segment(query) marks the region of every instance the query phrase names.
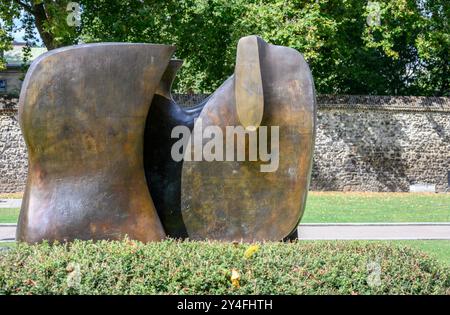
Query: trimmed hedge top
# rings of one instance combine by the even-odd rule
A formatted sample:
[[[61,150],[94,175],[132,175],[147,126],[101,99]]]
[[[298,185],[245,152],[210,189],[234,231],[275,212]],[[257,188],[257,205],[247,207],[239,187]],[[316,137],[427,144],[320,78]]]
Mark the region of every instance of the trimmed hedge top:
[[[322,242],[266,243],[257,245],[169,240],[157,243],[143,244],[139,242],[126,240],[97,242],[79,241],[68,244],[50,245],[46,243],[38,245],[19,244],[14,248],[0,253],[0,294],[450,294],[450,270],[425,254],[410,248],[377,243],[357,242]]]

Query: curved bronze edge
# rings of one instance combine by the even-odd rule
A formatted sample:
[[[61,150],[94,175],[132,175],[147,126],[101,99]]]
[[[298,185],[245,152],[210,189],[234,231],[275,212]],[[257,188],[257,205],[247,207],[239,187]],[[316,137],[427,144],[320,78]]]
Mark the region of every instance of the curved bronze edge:
[[[184,238],[188,237],[181,214],[181,173],[183,161],[174,161],[171,155],[171,151],[173,144],[179,140],[171,137],[171,133],[174,127],[181,126],[185,126],[191,131],[194,125],[194,121],[199,115],[207,101],[207,99],[192,107],[184,108],[174,101],[171,94],[171,87],[177,72],[182,64],[182,60],[171,60],[156,92],[149,110],[146,125],[144,140],[144,157],[145,173],[148,187],[160,219],[168,236],[174,238]]]
[[[260,124],[269,128],[278,126],[280,130],[280,167],[272,173],[260,173],[259,168],[263,161],[211,161],[184,161],[182,173],[182,215],[189,239],[214,239],[224,241],[277,241],[292,236],[303,215],[310,178],[316,123],[316,106],[314,86],[309,67],[299,52],[291,48],[267,44],[258,39],[258,51],[259,65],[252,68],[260,70],[262,88],[257,84],[236,86],[239,80],[251,82],[255,72],[241,71],[241,77],[230,81],[220,87],[211,97],[199,116],[202,120],[203,129],[209,126],[218,126],[225,132],[225,126],[234,126],[245,125],[243,121],[248,113],[239,116],[238,111],[242,110],[237,96],[243,89],[251,98],[261,94],[264,101],[255,104],[262,104],[264,112]],[[209,140],[203,138],[203,146]],[[238,71],[245,67],[237,66]],[[252,45],[249,50],[256,48]]]
[[[237,46],[237,50],[235,72],[235,101],[237,114],[240,122],[246,129],[255,131],[260,124],[263,118],[264,106],[264,99],[261,69],[261,63],[259,51],[259,46],[267,44],[259,37],[252,35],[240,39]]]
[[[159,95],[164,97],[173,101],[172,93],[172,86],[175,79],[178,71],[181,67],[183,63],[183,60],[175,59],[171,59],[167,67],[155,92],[155,95]]]
[[[115,43],[102,43],[66,47],[48,52],[33,62],[27,74],[21,91],[19,119],[29,154],[29,173],[17,230],[17,240],[33,243],[43,241],[70,241],[76,239],[121,239],[126,236],[145,242],[162,240],[165,234],[152,202],[145,180],[143,161],[143,139],[146,117],[155,91],[176,47],[166,45]]]

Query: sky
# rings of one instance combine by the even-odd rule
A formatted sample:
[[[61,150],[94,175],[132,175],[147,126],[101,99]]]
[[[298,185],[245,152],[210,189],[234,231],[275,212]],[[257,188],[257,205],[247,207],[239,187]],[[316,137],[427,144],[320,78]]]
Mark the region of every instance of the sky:
[[[15,41],[19,41],[19,42],[23,41],[24,31],[25,30],[19,30],[21,31],[17,31],[13,33],[13,36]]]
[[[12,35],[14,39],[14,41],[22,42],[24,41],[23,38],[25,31],[22,29],[14,32]],[[37,30],[34,27],[34,29],[36,36],[36,41],[38,45],[42,45],[42,41]],[[14,25],[15,25],[17,29],[20,25],[20,21],[17,19],[14,20]]]

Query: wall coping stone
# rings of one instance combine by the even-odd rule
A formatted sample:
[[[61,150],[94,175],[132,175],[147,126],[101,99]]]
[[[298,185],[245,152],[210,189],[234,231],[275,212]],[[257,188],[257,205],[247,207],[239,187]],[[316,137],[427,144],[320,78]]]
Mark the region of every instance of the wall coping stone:
[[[450,97],[434,97],[412,96],[382,96],[360,95],[320,95],[317,97],[318,109],[343,109],[366,110],[402,111],[433,112],[450,112]]]
[[[397,111],[420,112],[450,112],[450,97],[433,97],[411,96],[383,96],[361,95],[317,95],[318,109],[322,110],[335,109],[368,110]],[[17,107],[18,99],[0,96],[0,115],[13,115],[17,114]],[[185,100],[190,98],[195,99],[196,102],[209,96],[205,94],[174,94],[175,99]]]

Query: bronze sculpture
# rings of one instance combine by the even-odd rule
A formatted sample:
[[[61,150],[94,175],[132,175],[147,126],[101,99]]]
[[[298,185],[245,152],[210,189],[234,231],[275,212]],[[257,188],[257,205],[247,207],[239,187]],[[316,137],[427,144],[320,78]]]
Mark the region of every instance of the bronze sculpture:
[[[199,116],[205,129],[209,125],[220,126],[223,130],[227,126],[233,126],[249,124],[254,131],[259,126],[279,126],[279,168],[273,172],[260,172],[260,166],[264,163],[259,157],[257,161],[185,161],[183,165],[182,180],[182,214],[189,238],[198,239],[242,240],[247,241],[270,240],[280,240],[290,235],[296,228],[303,214],[309,184],[315,135],[316,105],[313,81],[308,65],[300,54],[294,49],[267,44],[260,38],[252,36],[240,39],[235,75],[225,82],[210,98]],[[242,49],[253,52],[248,55]]]
[[[156,212],[145,182],[143,162],[143,137],[146,118],[153,95],[175,48],[171,46],[163,45],[106,43],[75,46],[50,51],[34,61],[26,76],[20,97],[19,116],[22,132],[28,148],[29,160],[29,173],[17,230],[17,241],[38,242],[42,240],[105,239],[120,239],[127,235],[131,238],[143,241],[160,240],[166,236]]]
[[[165,236],[198,239],[241,240],[250,241],[283,239],[294,231],[303,213],[309,183],[315,132],[316,107],[313,80],[307,64],[299,53],[291,48],[269,45],[255,35],[239,40],[235,73],[210,97],[198,105],[188,109],[176,104],[171,95],[171,84],[182,61],[169,60],[174,50],[173,46],[138,44],[90,44],[60,49],[46,54],[33,63],[24,82],[20,103],[20,122],[29,152],[29,176],[18,226],[17,239],[25,241],[88,239],[119,239],[125,236],[143,241],[159,240]],[[180,125],[193,132],[202,124],[206,127],[213,126],[225,132],[228,126],[243,126],[249,137],[254,134],[259,141],[264,138],[263,130],[269,129],[265,136],[272,150],[277,149],[280,156],[265,154],[280,161],[275,170],[261,171],[269,168],[263,155],[254,160],[220,161],[191,160],[187,157],[198,153],[193,141],[186,144],[185,161],[175,160],[172,153],[174,143],[173,130]],[[252,156],[247,146],[243,155]],[[279,143],[273,137],[279,132]],[[124,65],[130,66],[128,72],[124,71]],[[203,138],[201,145],[209,142]]]
[[[171,60],[156,92],[152,102],[147,120],[144,141],[144,162],[147,181],[149,190],[161,221],[168,236],[175,238],[183,238],[188,237],[181,212],[181,174],[183,162],[173,160],[171,154],[171,149],[176,140],[170,136],[173,128],[179,125],[187,126],[191,131],[194,124],[194,120],[198,117],[206,102],[206,100],[195,106],[188,108],[182,107],[173,100],[171,92],[171,87],[177,71],[182,64],[181,60]]]

